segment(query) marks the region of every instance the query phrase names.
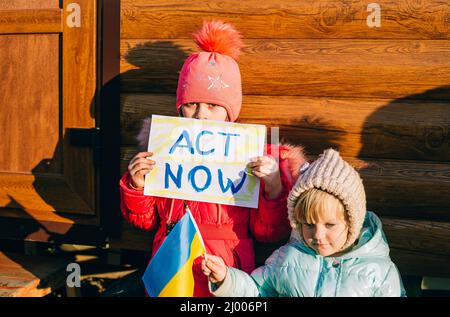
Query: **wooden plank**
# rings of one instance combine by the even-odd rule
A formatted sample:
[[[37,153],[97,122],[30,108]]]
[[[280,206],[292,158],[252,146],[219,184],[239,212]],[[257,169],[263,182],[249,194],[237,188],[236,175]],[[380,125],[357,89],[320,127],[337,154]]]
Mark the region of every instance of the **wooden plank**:
[[[164,39],[177,38],[186,38],[201,26],[203,20],[221,19],[234,24],[247,38],[360,38],[368,39],[391,38],[428,39],[450,39],[450,28],[448,22],[450,15],[450,5],[447,1],[437,0],[418,1],[408,0],[397,1],[383,0],[375,2],[381,6],[381,27],[370,28],[367,24],[367,18],[371,12],[366,12],[369,2],[361,0],[346,1],[332,0],[309,1],[287,0],[280,1],[260,0],[248,0],[239,2],[228,0],[217,2],[202,0],[179,1],[175,0],[123,0],[121,8],[122,22],[121,38],[141,38],[145,36]]]
[[[29,10],[0,10],[0,34],[5,34],[36,33],[62,33],[62,10],[57,8],[55,9]]]
[[[79,225],[94,226],[99,225],[100,222],[98,218],[94,217],[87,217],[82,215],[63,213],[65,214],[60,214],[56,212],[50,212],[46,210],[29,210],[23,211],[17,208],[10,208],[2,208],[0,213],[0,217],[6,217],[15,219],[20,220],[28,220],[36,222],[43,226],[47,229],[57,228],[58,224],[62,227],[61,231],[68,231],[72,225],[79,224]]]
[[[39,279],[29,280],[13,279],[2,277],[0,280],[0,291],[4,290],[11,293],[8,297],[15,297],[26,296],[39,287],[40,281]],[[42,289],[42,297],[50,292]]]
[[[367,209],[375,211],[378,215],[401,217],[405,219],[420,219],[442,221],[450,221],[450,202],[447,195],[450,191],[450,183],[448,163],[431,163],[416,161],[375,160],[347,158],[345,159],[360,172],[364,182],[367,199]]]
[[[318,154],[328,147],[338,148],[342,155],[348,157],[363,157],[391,159],[450,161],[450,131],[448,123],[450,116],[450,109],[448,101],[413,100],[312,98],[285,96],[280,97],[244,95],[239,122],[263,124],[269,127],[278,127],[281,139],[296,144],[302,144],[309,154]],[[142,125],[142,119],[154,114],[176,116],[175,103],[175,96],[167,94],[130,94],[121,94],[121,112],[122,146],[133,146],[137,144],[136,138]]]
[[[66,182],[62,177],[55,176],[35,175],[4,173],[0,173],[0,207],[18,208],[23,209],[25,213],[28,211],[33,214],[37,212],[43,213],[44,212],[64,212],[82,214],[91,214],[92,210],[80,197],[77,193],[73,192]],[[3,211],[0,211],[0,216],[4,216]],[[51,219],[50,213],[47,218]]]
[[[21,254],[0,252],[0,296],[19,297],[28,296],[26,297],[44,296],[48,294],[53,290],[63,285],[65,278],[65,274],[66,265],[70,262],[70,258],[66,257],[32,256],[28,256]]]
[[[239,61],[244,94],[253,95],[285,95],[327,97],[437,99],[450,100],[449,84],[450,80],[450,41],[414,40],[315,40],[276,40],[270,39],[254,40],[248,39],[244,42],[247,45]],[[186,57],[191,52],[196,50],[192,40],[175,40],[141,39],[141,40],[121,40],[121,76],[122,92],[163,92],[175,93],[179,71]]]
[[[397,266],[401,274],[408,275],[419,276],[442,277],[450,277],[450,256],[446,255],[435,255],[427,253],[410,251],[408,250],[401,250],[392,248],[390,254],[393,261]]]
[[[80,27],[71,27],[63,22],[62,73],[62,106],[63,152],[64,176],[70,187],[84,199],[94,215],[96,206],[95,195],[95,175],[92,148],[71,146],[67,131],[71,128],[95,128],[95,98],[97,66],[97,57],[96,53],[97,47],[97,1],[87,0],[77,0],[78,4],[82,13],[80,17]],[[72,0],[63,0],[62,7],[66,8]],[[63,18],[65,22],[71,12],[65,10]],[[84,177],[79,177],[81,172]]]
[[[59,0],[2,0],[0,3],[0,10],[12,10],[33,9],[42,9],[55,8],[59,8]]]
[[[419,220],[410,220],[402,218],[381,217],[385,233],[390,246],[394,249],[414,251],[418,253],[440,255],[450,257],[450,222]],[[448,267],[450,273],[450,264]]]

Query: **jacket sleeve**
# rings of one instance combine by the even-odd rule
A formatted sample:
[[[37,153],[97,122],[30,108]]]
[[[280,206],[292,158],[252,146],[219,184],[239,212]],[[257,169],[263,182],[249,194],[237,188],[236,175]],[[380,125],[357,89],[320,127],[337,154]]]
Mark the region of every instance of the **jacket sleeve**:
[[[279,296],[279,292],[277,290],[277,279],[280,275],[276,259],[279,257],[279,250],[276,250],[269,258],[266,262],[266,264],[254,270],[250,275],[238,269],[230,267],[227,268],[227,274],[223,282],[218,287],[214,284],[210,283],[210,290],[213,295],[217,297],[275,297]]]
[[[141,229],[151,231],[158,222],[158,217],[156,207],[156,197],[148,196],[143,195],[143,191],[136,190],[130,187],[129,183],[130,181],[130,176],[128,172],[121,177],[120,184],[121,212],[124,218],[133,225]]]
[[[230,267],[228,268],[226,277],[220,286],[216,288],[215,284],[210,283],[210,290],[213,295],[217,297],[277,297],[278,295],[271,282],[271,278],[264,278],[265,275],[271,275],[271,267],[264,266],[257,269],[250,275],[238,269]]]
[[[264,242],[276,242],[287,238],[290,232],[290,227],[287,215],[287,199],[289,191],[285,183],[283,186],[282,191],[279,196],[279,197],[273,200],[270,200],[265,197],[264,186],[263,182],[261,180],[261,186],[260,191],[258,209],[252,209],[250,213],[250,228],[253,235],[257,241]]]
[[[390,266],[388,271],[384,279],[380,285],[375,291],[374,296],[377,297],[406,297],[406,293],[401,280],[400,275],[395,265],[392,263]]]

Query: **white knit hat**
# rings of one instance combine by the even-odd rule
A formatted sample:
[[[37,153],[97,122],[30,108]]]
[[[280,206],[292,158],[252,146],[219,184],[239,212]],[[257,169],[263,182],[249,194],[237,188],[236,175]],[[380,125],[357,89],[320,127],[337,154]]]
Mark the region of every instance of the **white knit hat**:
[[[352,245],[359,236],[364,220],[366,213],[366,198],[363,183],[357,171],[345,161],[340,156],[338,152],[332,149],[327,149],[310,166],[298,179],[291,191],[288,198],[288,210],[289,218],[292,228],[297,230],[299,223],[295,215],[294,210],[299,197],[304,192],[310,189],[315,188],[322,190],[333,195],[340,200],[343,204],[348,217],[349,225],[349,230],[347,240],[342,248],[345,249]]]

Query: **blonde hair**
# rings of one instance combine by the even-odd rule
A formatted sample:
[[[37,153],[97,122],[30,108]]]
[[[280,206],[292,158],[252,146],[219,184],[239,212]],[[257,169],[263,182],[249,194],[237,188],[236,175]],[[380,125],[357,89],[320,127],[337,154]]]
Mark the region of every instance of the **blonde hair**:
[[[336,214],[336,218],[345,220],[348,225],[348,221],[344,206],[340,200],[335,196],[317,188],[312,188],[302,193],[299,197],[294,210],[295,217],[299,223],[315,224],[331,213]]]

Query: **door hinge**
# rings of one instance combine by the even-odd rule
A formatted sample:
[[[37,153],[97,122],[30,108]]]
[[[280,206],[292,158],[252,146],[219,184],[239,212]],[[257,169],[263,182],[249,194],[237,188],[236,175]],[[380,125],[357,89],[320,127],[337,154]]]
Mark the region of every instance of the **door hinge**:
[[[69,141],[71,145],[79,147],[89,147],[93,149],[94,161],[94,165],[97,166],[100,164],[101,145],[100,138],[100,128],[96,127],[96,128],[68,128],[69,136]]]

